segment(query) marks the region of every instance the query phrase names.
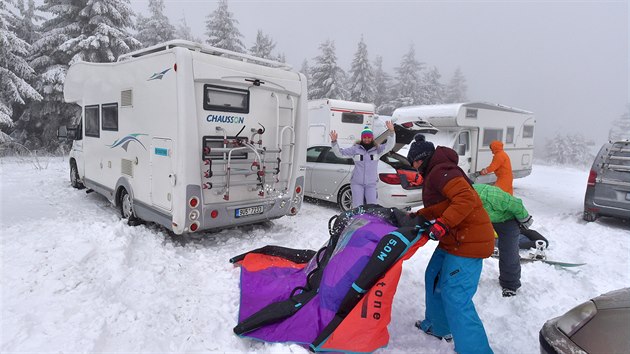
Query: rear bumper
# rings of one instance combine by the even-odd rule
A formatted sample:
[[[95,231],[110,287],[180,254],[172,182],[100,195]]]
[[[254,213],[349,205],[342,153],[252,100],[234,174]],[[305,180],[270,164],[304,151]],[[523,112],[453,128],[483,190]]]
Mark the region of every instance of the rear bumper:
[[[378,203],[385,207],[390,207],[403,208],[421,206],[422,204],[422,189],[408,190],[403,189],[400,185],[383,186],[382,188],[380,185],[377,191],[378,195]]]

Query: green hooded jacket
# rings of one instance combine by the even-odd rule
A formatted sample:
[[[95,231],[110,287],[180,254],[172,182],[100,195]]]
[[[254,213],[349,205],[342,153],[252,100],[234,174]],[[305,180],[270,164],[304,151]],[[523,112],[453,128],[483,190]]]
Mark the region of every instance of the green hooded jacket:
[[[489,215],[492,223],[499,223],[515,219],[525,219],[529,214],[523,204],[521,199],[515,197],[497,187],[485,184],[474,184],[473,186],[480,198],[484,208]]]

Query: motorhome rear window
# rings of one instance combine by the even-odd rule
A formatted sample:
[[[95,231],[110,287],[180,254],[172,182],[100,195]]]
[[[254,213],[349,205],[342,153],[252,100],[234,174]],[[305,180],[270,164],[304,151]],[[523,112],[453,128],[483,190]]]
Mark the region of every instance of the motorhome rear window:
[[[523,137],[526,138],[533,138],[534,132],[534,126],[532,125],[525,125],[523,129]]]
[[[204,110],[244,113],[249,113],[249,91],[247,90],[224,87],[206,84],[204,87],[204,99],[203,106]]]
[[[342,114],[342,119],[341,119],[343,123],[359,124],[363,124],[364,120],[364,118],[363,114],[345,112],[343,113]]]
[[[102,126],[102,130],[113,131],[118,131],[118,103],[112,103],[110,104],[105,104],[101,105]]]
[[[89,137],[93,137],[100,138],[100,129],[99,105],[94,105],[92,106],[86,106],[84,114],[85,122],[85,135]]]
[[[496,140],[498,141],[502,141],[503,135],[503,130],[501,129],[490,129],[486,128],[488,129],[484,129],[483,142],[482,146],[489,146],[491,142]]]

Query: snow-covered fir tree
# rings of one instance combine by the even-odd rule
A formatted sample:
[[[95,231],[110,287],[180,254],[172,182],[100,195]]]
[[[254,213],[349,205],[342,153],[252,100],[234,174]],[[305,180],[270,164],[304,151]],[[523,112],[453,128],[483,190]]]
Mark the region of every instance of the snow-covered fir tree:
[[[220,0],[218,8],[207,17],[206,26],[208,39],[205,41],[209,44],[216,47],[241,53],[246,53],[245,47],[241,39],[243,36],[236,26],[238,22],[233,15],[228,9],[228,4],[227,0]]]
[[[390,106],[391,98],[391,94],[390,96],[392,82],[392,78],[383,68],[383,58],[380,56],[376,56],[374,64],[374,71],[375,93],[374,102],[377,114],[390,115],[396,107]]]
[[[18,105],[24,105],[27,99],[38,100],[42,98],[38,92],[27,82],[34,75],[34,71],[25,58],[29,52],[30,46],[27,42],[19,38],[16,33],[9,29],[9,18],[15,18],[15,14],[11,13],[7,7],[7,2],[2,1],[0,4],[0,142],[4,142],[10,140],[7,134],[14,124],[13,117],[13,106]]]
[[[17,12],[9,19],[9,28],[21,39],[25,41],[30,45],[40,38],[41,34],[39,30],[39,25],[45,18],[36,12],[36,8],[34,0],[16,0],[15,5]]]
[[[170,22],[168,18],[163,13],[165,5],[163,0],[149,0],[148,5],[150,16],[146,17],[138,15],[137,22],[137,30],[136,39],[140,41],[144,47],[150,46],[170,40],[175,38],[176,29]]]
[[[593,140],[586,139],[582,134],[568,134],[563,136],[558,133],[553,139],[548,139],[545,145],[546,157],[547,162],[554,164],[581,166],[589,165],[593,160],[592,148],[595,144]]]
[[[286,63],[286,57],[285,53],[280,53],[280,55],[279,53],[275,59],[277,61],[282,63]]]
[[[314,58],[314,64],[311,70],[311,80],[309,83],[309,98],[314,99],[328,98],[335,99],[347,99],[348,93],[344,86],[346,73],[338,66],[334,41],[327,40],[320,45],[321,54]]]
[[[466,80],[459,66],[455,71],[453,76],[449,82],[446,88],[446,92],[445,103],[461,103],[467,101],[467,89]]]
[[[139,47],[140,43],[126,30],[132,26],[132,13],[128,0],[45,0],[43,5],[39,8],[48,18],[42,25],[42,37],[33,44],[32,51],[33,59],[31,63],[38,76],[35,89],[44,96],[43,101],[29,105],[22,115],[12,136],[32,148],[46,147],[51,150],[58,146],[56,135],[57,128],[77,120],[80,110],[77,105],[65,103],[63,99],[63,85],[69,65],[79,60],[94,62],[114,62],[118,56]]]
[[[193,35],[190,27],[187,23],[185,16],[182,13],[182,17],[177,25],[176,29],[175,36],[178,39],[182,39],[195,42],[201,42],[201,40]]]
[[[349,83],[348,85],[350,94],[349,99],[352,101],[358,102],[373,103],[375,96],[375,86],[373,69],[368,57],[367,47],[362,36],[351,65]]]
[[[274,56],[273,57],[272,52],[276,45],[270,36],[266,35],[259,29],[257,33],[256,39],[254,44],[249,50],[250,54],[257,57],[266,59],[275,60],[278,58]]]
[[[612,127],[609,131],[608,140],[614,141],[626,139],[630,139],[630,104],[626,104],[626,112],[619,117],[618,119],[613,122]]]
[[[389,103],[395,108],[405,106],[418,105],[423,103],[420,96],[421,83],[423,66],[424,64],[418,61],[415,56],[415,50],[413,46],[411,46],[409,51],[403,57],[401,61],[400,67],[396,68],[396,82],[395,89],[393,92],[393,100]]]
[[[311,83],[310,70],[311,72],[310,67],[307,59],[304,59],[301,66],[300,71],[306,78],[308,87],[310,87]],[[309,90],[307,99],[311,99],[310,94],[310,90]]]
[[[435,66],[426,71],[423,76],[420,95],[422,104],[439,104],[444,102],[445,91],[445,87],[440,81],[441,75]]]

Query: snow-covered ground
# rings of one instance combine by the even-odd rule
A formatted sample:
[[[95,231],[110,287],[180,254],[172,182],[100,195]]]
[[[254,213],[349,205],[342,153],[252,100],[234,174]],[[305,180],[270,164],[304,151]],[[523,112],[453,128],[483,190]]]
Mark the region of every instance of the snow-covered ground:
[[[87,194],[69,187],[67,162],[59,157],[51,158],[46,169],[38,170],[31,164],[13,159],[0,159],[1,195],[1,310],[2,326],[0,352],[210,352],[307,353],[306,349],[294,344],[269,344],[239,338],[231,332],[237,318],[239,295],[239,270],[227,262],[232,256],[268,244],[317,249],[327,241],[327,220],[338,211],[334,206],[306,203],[298,216],[257,225],[188,238],[174,238],[156,225],[127,226],[104,198],[95,193]],[[562,269],[541,263],[523,264],[521,290],[514,298],[503,298],[498,283],[498,260],[486,259],[475,302],[495,353],[538,353],[538,332],[545,321],[596,295],[630,285],[630,224],[616,219],[601,219],[593,223],[585,223],[580,217],[588,170],[535,165],[532,176],[515,181],[515,195],[521,197],[535,220],[533,227],[550,239],[549,258],[588,264],[578,268]],[[405,265],[393,308],[390,345],[378,353],[450,353],[454,345],[420,334],[412,324],[424,316],[424,271],[435,244],[431,242],[421,249]]]

